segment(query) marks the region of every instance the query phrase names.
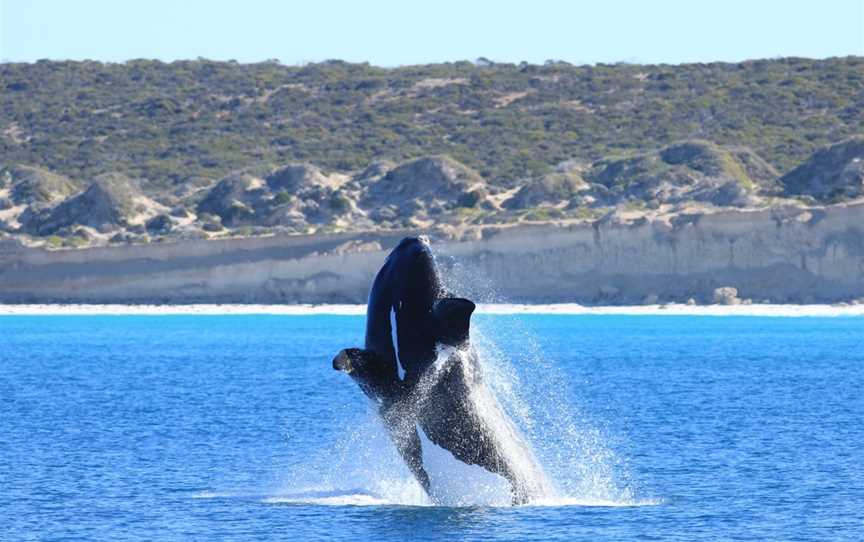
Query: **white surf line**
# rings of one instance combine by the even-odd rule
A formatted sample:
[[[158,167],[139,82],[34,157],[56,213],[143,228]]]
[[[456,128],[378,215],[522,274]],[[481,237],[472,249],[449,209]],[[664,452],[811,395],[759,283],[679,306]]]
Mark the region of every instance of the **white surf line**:
[[[345,315],[366,315],[366,305],[314,305],[308,304],[286,305],[208,304],[178,305],[61,304],[8,304],[0,306],[0,316],[7,315],[171,315],[251,315],[262,314],[285,315],[311,315],[322,314]]]
[[[477,312],[481,314],[550,314],[573,315],[654,315],[709,316],[833,317],[842,316],[864,316],[864,304],[854,305],[790,305],[768,304],[728,306],[716,305],[688,305],[680,304],[633,306],[614,306],[592,307],[575,304],[479,304]],[[0,316],[31,315],[287,315],[365,315],[367,306],[346,304],[314,305],[310,304],[280,305],[210,304],[176,305],[41,304],[0,304]]]
[[[585,306],[574,304],[518,305],[502,304],[500,305],[479,305],[478,312],[489,314],[552,314],[575,315],[653,315],[658,316],[667,315],[690,316],[758,316],[791,317],[814,316],[824,317],[845,316],[864,316],[864,304],[854,305],[832,305],[822,304],[800,305],[768,304],[746,305],[692,305],[680,304],[620,306]]]

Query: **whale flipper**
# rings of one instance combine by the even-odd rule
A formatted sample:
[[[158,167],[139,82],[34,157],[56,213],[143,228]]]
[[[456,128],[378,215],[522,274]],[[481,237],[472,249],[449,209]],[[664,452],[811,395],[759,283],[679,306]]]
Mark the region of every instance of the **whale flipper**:
[[[434,324],[436,340],[446,345],[456,346],[466,342],[469,338],[470,324],[470,318],[476,307],[472,301],[462,298],[444,298],[434,302],[432,309],[432,317]]]

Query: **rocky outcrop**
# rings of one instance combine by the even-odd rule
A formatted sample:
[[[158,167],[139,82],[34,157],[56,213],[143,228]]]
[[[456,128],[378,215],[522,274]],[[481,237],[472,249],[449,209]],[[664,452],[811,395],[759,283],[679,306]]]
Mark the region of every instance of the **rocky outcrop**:
[[[147,221],[144,226],[148,232],[152,234],[165,234],[170,232],[174,225],[169,215],[164,214],[160,214]]]
[[[793,207],[776,210],[731,210],[691,215],[675,220],[600,221],[588,224],[476,227],[449,236],[441,231],[423,231],[436,238],[436,250],[450,290],[481,300],[494,299],[518,302],[579,302],[589,304],[625,304],[681,302],[712,303],[717,289],[730,288],[720,298],[790,303],[831,302],[864,298],[864,203],[817,207]],[[136,302],[159,303],[202,302],[363,302],[375,272],[392,246],[409,231],[281,236],[213,241],[192,241],[60,251],[20,247],[0,247],[0,302]]]
[[[596,162],[583,176],[591,185],[589,194],[599,202],[614,204],[624,201],[634,201],[664,203],[679,203],[685,201],[698,201],[711,203],[718,206],[732,206],[741,207],[754,203],[754,197],[761,190],[770,190],[777,173],[749,149],[724,148],[709,142],[696,140],[682,142],[654,152],[618,159],[609,159]]]
[[[58,242],[46,236],[70,237],[76,225],[103,232],[74,240],[74,245],[106,245],[118,240],[143,242],[157,235],[160,241],[207,237],[387,230],[435,227],[458,231],[484,225],[543,223],[553,221],[592,221],[602,217],[614,224],[633,220],[636,213],[647,221],[674,214],[681,215],[724,208],[776,210],[807,203],[849,201],[864,194],[863,135],[822,151],[778,181],[779,173],[750,149],[690,139],[649,152],[588,162],[575,158],[560,163],[545,174],[523,179],[484,179],[478,172],[446,155],[424,156],[397,164],[381,159],[353,172],[326,172],[311,163],[293,162],[277,166],[265,163],[233,172],[217,181],[205,177],[184,179],[167,192],[163,187],[175,181],[145,182],[150,188],[145,195],[128,179],[107,175],[83,192],[74,189],[72,181],[42,170],[20,166],[0,171],[0,228],[32,245]],[[161,214],[168,216],[148,225],[144,223]],[[144,195],[160,198],[158,203]]]
[[[741,301],[738,297],[738,292],[737,288],[731,287],[723,287],[713,290],[713,302],[717,304],[728,305],[737,305],[741,303]]]
[[[637,204],[655,208],[663,204],[677,204],[685,202],[705,202],[721,207],[743,207],[758,204],[760,195],[776,195],[778,172],[750,149],[739,147],[722,147],[706,141],[692,140],[674,144],[657,151],[620,158],[611,158],[588,164],[572,161],[562,163],[551,173],[528,181],[503,203],[504,208],[514,210],[538,207],[579,208],[616,206],[622,204]]]
[[[837,201],[864,196],[864,136],[857,136],[816,152],[805,162],[782,177],[780,181],[787,194],[810,196],[820,201]]]
[[[689,140],[668,146],[660,151],[660,157],[667,164],[674,166],[685,166],[691,170],[700,172],[708,178],[735,180],[741,184],[748,185],[755,184],[763,187],[774,182],[778,176],[777,171],[754,152],[746,147],[725,147],[703,140]]]
[[[519,189],[512,198],[505,201],[504,206],[509,209],[523,209],[545,205],[554,206],[570,204],[573,199],[581,192],[589,189],[589,184],[582,178],[582,168],[577,165],[565,165],[559,167],[553,172],[531,181]]]
[[[296,228],[311,225],[334,224],[343,223],[350,217],[359,215],[355,202],[357,195],[357,186],[347,187],[348,179],[345,175],[326,175],[317,167],[307,164],[290,164],[277,169],[266,178],[266,183],[273,194],[266,221],[267,225],[286,225]]]
[[[256,211],[271,195],[262,179],[248,172],[242,171],[230,175],[220,180],[197,205],[197,214],[202,215],[207,214],[219,217],[224,225],[234,227],[256,222]]]
[[[397,165],[388,160],[376,160],[371,163],[359,173],[355,177],[356,180],[361,181],[372,179],[379,179],[385,175]]]
[[[64,201],[45,214],[32,217],[26,224],[27,228],[35,231],[42,235],[52,234],[63,228],[79,225],[88,226],[101,231],[108,231],[134,223],[140,216],[150,214],[159,206],[142,195],[131,180],[122,175],[110,173],[98,176],[86,190]]]
[[[300,163],[293,163],[278,168],[266,177],[266,184],[274,193],[282,190],[286,190],[290,193],[298,193],[307,190],[312,187],[328,186],[335,189],[341,184],[325,176],[320,169],[310,164]]]
[[[78,190],[75,184],[67,177],[54,173],[42,168],[22,165],[16,165],[4,171],[1,175],[8,176],[8,182],[10,193],[10,199],[17,205],[43,204],[50,204],[64,199]]]
[[[387,172],[369,187],[360,204],[362,208],[369,209],[371,217],[376,220],[391,222],[395,220],[411,217],[427,218],[461,207],[469,208],[479,206],[487,199],[488,191],[484,179],[475,171],[447,156],[431,156],[408,161]]]
[[[259,176],[259,172],[243,170],[232,174],[220,180],[197,205],[197,214],[218,216],[224,226],[231,228],[243,226],[281,226],[293,231],[304,231],[311,224],[321,224],[334,222],[356,210],[353,199],[343,187],[347,180],[345,176],[325,176],[320,169],[312,165],[296,163],[268,170]]]

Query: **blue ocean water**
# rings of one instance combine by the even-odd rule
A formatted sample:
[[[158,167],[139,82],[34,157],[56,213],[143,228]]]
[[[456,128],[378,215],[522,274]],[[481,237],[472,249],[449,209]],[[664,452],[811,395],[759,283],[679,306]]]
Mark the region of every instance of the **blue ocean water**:
[[[443,504],[431,505],[399,462],[359,389],[344,375],[331,370],[330,361],[339,348],[362,344],[364,318],[351,316],[10,316],[0,317],[0,537],[4,540],[52,539],[151,540],[155,539],[436,540],[700,540],[862,540],[864,529],[864,319],[653,316],[481,315],[474,320],[486,380],[524,435],[556,493],[540,505],[508,507],[505,485],[495,476],[458,464],[442,450],[427,449],[427,462]]]

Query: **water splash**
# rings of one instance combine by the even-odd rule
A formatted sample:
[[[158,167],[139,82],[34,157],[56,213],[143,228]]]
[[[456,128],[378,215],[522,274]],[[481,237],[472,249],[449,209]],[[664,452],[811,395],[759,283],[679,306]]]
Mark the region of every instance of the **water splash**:
[[[609,448],[603,436],[574,405],[567,402],[567,383],[528,333],[518,329],[498,330],[497,333],[524,333],[524,352],[502,351],[489,329],[479,328],[472,332],[474,346],[482,368],[484,385],[471,388],[470,399],[509,460],[519,471],[519,477],[531,483],[531,506],[637,506],[657,504],[656,500],[637,498],[627,482],[626,466]],[[505,479],[478,466],[466,465],[421,434],[425,466],[432,480],[433,498],[429,498],[415,480],[396,451],[375,408],[371,405],[358,419],[345,420],[344,434],[335,448],[310,459],[291,474],[291,480],[265,499],[267,503],[280,504],[301,503],[322,505],[485,506],[509,506],[511,502],[510,486]],[[448,363],[466,363],[469,353],[450,348],[441,348],[434,364],[421,379],[414,397],[401,406],[405,420],[416,420],[417,412],[441,377]],[[518,358],[520,371],[512,365]]]
[[[472,339],[483,362],[489,388],[533,448],[538,460],[553,483],[553,493],[548,500],[555,502],[611,502],[629,505],[639,502],[636,498],[625,461],[612,450],[605,435],[592,422],[573,399],[570,383],[561,371],[545,355],[533,335],[514,320],[502,325],[498,321],[494,330],[478,326],[472,332]],[[516,334],[518,341],[508,340],[508,344],[518,344],[518,351],[511,348],[505,352],[493,338]],[[519,371],[514,367],[514,363],[519,363]]]
[[[533,448],[539,462],[554,484],[554,496],[549,500],[560,503],[618,503],[622,505],[657,504],[655,499],[639,499],[626,460],[615,452],[609,444],[610,439],[581,407],[572,385],[565,373],[544,351],[535,334],[518,318],[495,319],[495,326],[486,326],[482,319],[474,320],[471,333],[472,342],[481,360],[485,378],[490,390]],[[445,257],[436,259],[447,289],[482,303],[499,303],[507,301],[488,277],[479,276],[457,260]]]
[[[399,414],[412,429],[419,411],[450,362],[463,363],[469,379],[484,382],[470,387],[469,397],[481,419],[522,480],[530,484],[531,506],[639,506],[659,504],[657,499],[638,499],[625,461],[608,446],[608,438],[574,402],[569,381],[545,353],[534,335],[515,319],[508,319],[506,325],[497,320],[494,329],[484,327],[481,320],[472,326],[472,344],[482,375],[471,374],[470,352],[441,347],[434,365],[423,375],[413,397],[400,406]],[[376,411],[371,405],[361,424],[355,419],[347,421],[343,437],[335,448],[305,465],[302,477],[297,477],[270,502],[293,502],[409,505],[414,506],[509,506],[512,500],[507,480],[478,466],[465,465],[421,434],[424,464],[432,480],[433,500],[428,497],[412,476],[395,449]],[[491,284],[446,260],[443,264],[446,289],[481,302],[503,301]],[[363,488],[361,492],[339,488]]]
[[[513,424],[490,387],[486,385],[481,364],[475,350],[469,346],[461,349],[441,345],[438,349],[436,361],[429,371],[431,377],[420,386],[424,395],[416,402],[421,410],[427,408],[426,401],[435,399],[432,390],[448,369],[460,369],[449,376],[459,378],[460,382],[449,381],[449,385],[464,386],[468,406],[465,413],[474,419],[483,439],[492,440],[491,450],[495,450],[496,462],[509,480],[509,484],[505,484],[506,494],[511,498],[520,495],[532,500],[550,498],[554,493],[550,482],[529,444],[517,426]],[[436,493],[436,502],[453,499],[455,492],[451,490],[444,494]],[[478,485],[488,490],[496,484],[487,481]],[[452,478],[446,470],[443,479]],[[463,502],[465,497],[460,495],[456,500]],[[425,449],[431,449],[433,445],[430,441]],[[484,468],[476,467],[480,471],[487,473]],[[466,472],[461,479],[467,481]],[[445,456],[451,455],[444,451]],[[503,493],[498,489],[497,494]]]

